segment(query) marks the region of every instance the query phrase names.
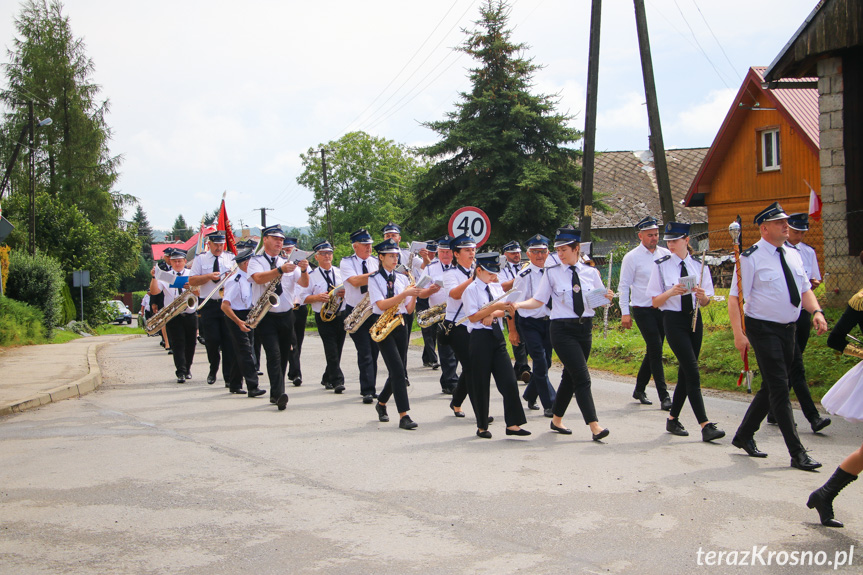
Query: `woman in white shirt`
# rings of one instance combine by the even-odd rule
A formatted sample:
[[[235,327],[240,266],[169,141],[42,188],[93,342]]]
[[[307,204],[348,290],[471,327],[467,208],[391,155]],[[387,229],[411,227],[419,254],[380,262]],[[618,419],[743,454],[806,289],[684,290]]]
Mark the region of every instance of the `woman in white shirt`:
[[[694,311],[696,300],[701,307],[709,305],[714,291],[709,269],[689,256],[689,224],[668,221],[665,227],[664,239],[671,254],[657,258],[647,287],[647,295],[652,298],[652,304],[663,312],[663,323],[667,341],[679,364],[678,377],[666,426],[667,432],[680,436],[688,436],[688,432],[679,421],[679,415],[687,398],[701,428],[703,441],[712,441],[724,437],[725,433],[707,418],[700,387],[700,378],[698,363],[702,340],[703,328],[700,311]],[[692,329],[692,313],[697,313],[696,330]],[[689,280],[680,280],[686,276]]]

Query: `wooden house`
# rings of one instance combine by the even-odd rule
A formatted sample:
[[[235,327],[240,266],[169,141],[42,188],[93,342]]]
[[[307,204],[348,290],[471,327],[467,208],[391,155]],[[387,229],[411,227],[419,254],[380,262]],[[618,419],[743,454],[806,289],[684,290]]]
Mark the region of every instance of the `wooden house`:
[[[742,221],[743,243],[746,247],[761,238],[753,220],[755,215],[772,202],[779,202],[787,213],[808,212],[811,187],[820,195],[818,108],[818,90],[814,87],[768,90],[763,86],[765,67],[751,67],[748,72],[706,156],[685,197],[685,206],[706,206],[711,249],[731,248],[731,237],[726,230],[739,214]],[[813,221],[805,241],[815,248],[822,263],[823,240],[820,222]]]

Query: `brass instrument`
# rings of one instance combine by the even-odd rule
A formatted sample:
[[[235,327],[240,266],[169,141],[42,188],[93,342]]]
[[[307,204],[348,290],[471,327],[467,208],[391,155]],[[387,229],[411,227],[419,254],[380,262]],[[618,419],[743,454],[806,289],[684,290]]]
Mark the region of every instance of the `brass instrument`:
[[[428,328],[440,322],[445,318],[447,305],[445,302],[418,313],[416,317],[418,325],[422,328]]]
[[[196,295],[190,291],[186,291],[178,296],[169,304],[161,309],[146,322],[145,327],[148,334],[152,335],[160,331],[166,323],[187,309],[196,309],[198,300]]]
[[[344,289],[344,284],[340,284],[329,291],[328,294],[329,300],[322,305],[320,313],[321,322],[329,322],[336,318],[344,300],[344,295],[337,295],[340,291]]]
[[[400,302],[385,310],[384,312],[369,330],[373,341],[380,342],[384,340],[395,329],[400,325],[404,325],[403,315],[399,312]],[[408,288],[415,286],[414,279],[409,269],[400,264],[395,270],[406,275],[409,279],[409,283]]]
[[[275,292],[278,285],[281,281],[281,274],[268,284],[266,289],[251,309],[250,309],[245,323],[254,330],[270,309],[279,306],[279,297]]]
[[[369,294],[367,292],[358,304],[344,320],[344,325],[345,331],[349,334],[355,333],[372,313],[372,307]]]

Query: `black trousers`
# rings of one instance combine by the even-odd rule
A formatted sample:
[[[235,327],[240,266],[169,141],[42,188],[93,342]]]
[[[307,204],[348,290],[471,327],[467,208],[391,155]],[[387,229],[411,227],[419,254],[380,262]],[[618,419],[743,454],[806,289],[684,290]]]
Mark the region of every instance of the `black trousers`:
[[[410,409],[405,374],[406,352],[405,342],[408,333],[406,326],[399,325],[386,338],[377,344],[388,371],[388,377],[378,399],[380,403],[386,404],[391,396],[395,397],[398,413],[406,412]],[[371,314],[376,322],[380,315]]]
[[[263,348],[266,355],[266,365],[267,373],[270,383],[270,399],[278,399],[285,391],[285,379],[287,362],[292,350],[293,333],[293,314],[289,311],[280,313],[267,313],[257,326],[255,339],[260,339]]]
[[[375,315],[371,314],[355,333],[350,334],[357,351],[357,360],[359,371],[360,395],[372,395],[376,393],[376,384],[377,364],[379,352],[378,344],[372,340],[369,331],[375,322]],[[345,312],[347,317],[353,309],[351,306],[347,306]]]
[[[287,373],[287,378],[292,380],[298,378],[302,378],[300,358],[302,346],[305,334],[307,317],[308,317],[308,305],[302,304],[292,311],[294,318],[294,339],[293,350],[289,360],[289,367]]]
[[[233,344],[234,359],[228,381],[231,390],[242,390],[242,383],[245,378],[247,390],[252,391],[257,389],[259,385],[254,350],[254,331],[245,332],[225,315],[224,321]],[[239,319],[245,320],[248,314],[248,310],[233,310]]]
[[[215,377],[219,370],[221,360],[223,381],[227,384],[231,383],[230,375],[234,369],[235,353],[233,349],[233,341],[229,333],[227,325],[224,320],[225,316],[221,309],[221,300],[210,299],[204,307],[198,309],[199,329],[204,339],[209,365],[209,375]]]
[[[451,346],[447,337],[442,337],[443,324],[440,322],[429,328],[434,330],[437,341],[439,357],[440,357],[441,371],[440,384],[443,391],[453,390],[458,386],[459,376],[457,372],[458,360],[452,346]]]
[[[782,324],[745,317],[745,323],[748,339],[755,354],[763,384],[754,397],[737,431],[735,436],[744,441],[753,438],[770,409],[773,412],[789,452],[792,457],[805,450],[798,437],[789,396],[789,366],[793,363],[796,340],[795,335],[795,323]]]
[[[326,365],[321,382],[323,386],[329,384],[334,387],[338,385],[344,385],[344,376],[340,366],[340,362],[346,335],[343,323],[344,318],[342,314],[338,314],[332,321],[326,322],[322,321],[319,313],[315,313],[315,322],[323,344],[326,361]]]
[[[507,350],[505,340],[501,329],[476,329],[470,335],[470,359],[472,376],[469,383],[469,391],[478,429],[488,430],[488,416],[490,397],[490,379],[493,374],[498,391],[503,396],[505,422],[507,426],[522,425],[527,422],[519,396],[517,382]]]
[[[646,344],[646,353],[636,377],[636,383],[635,392],[644,393],[652,375],[660,400],[666,399],[668,394],[662,357],[665,334],[662,315],[663,312],[656,308],[648,307],[631,307],[630,312]]]
[[[522,395],[524,399],[530,403],[534,403],[538,396],[544,409],[551,408],[556,397],[556,393],[551,384],[548,373],[552,360],[552,347],[549,327],[551,322],[547,319],[538,319],[516,315],[516,322],[520,336],[532,361],[532,369],[530,381]]]
[[[698,362],[703,336],[703,324],[699,310],[696,331],[692,332],[692,315],[688,312],[663,311],[662,314],[666,338],[672,351],[678,360],[678,381],[673,395],[670,416],[677,419],[687,398],[699,424],[709,421],[707,417],[700,386],[700,376]]]
[[[458,362],[461,364],[462,370],[460,375],[457,380],[456,387],[453,393],[453,397],[452,402],[454,406],[461,407],[465,399],[468,395],[472,379],[473,379],[471,358],[470,339],[466,325],[463,324],[452,328],[449,338],[453,350]]]
[[[796,323],[795,336],[795,347],[794,358],[789,371],[789,384],[794,391],[799,402],[803,413],[807,420],[811,423],[817,420],[820,416],[812,398],[807,381],[805,369],[802,356],[807,346],[811,330],[811,314],[805,310],[801,310],[800,317]]]
[[[430,327],[421,329],[424,346],[423,344],[422,360],[424,365],[429,364],[434,364],[438,363],[437,355],[435,350],[436,344],[437,328],[437,324]],[[417,299],[416,308],[415,310],[417,314],[430,308],[429,303],[427,298],[424,299]]]
[[[551,320],[550,333],[553,348],[564,365],[562,377],[553,406],[553,414],[562,418],[574,394],[586,425],[598,420],[591,390],[591,380],[587,365],[592,345],[592,318],[585,318],[581,324],[578,320],[563,319]]]
[[[403,343],[405,360],[404,361],[405,375],[405,379],[408,380],[409,378],[407,370],[407,357],[414,318],[414,314],[413,313],[409,314],[402,314],[403,319],[406,332],[406,336]]]
[[[165,325],[171,349],[173,350],[173,359],[177,378],[189,374],[195,352],[197,328],[197,316],[193,313],[182,313],[176,316]]]

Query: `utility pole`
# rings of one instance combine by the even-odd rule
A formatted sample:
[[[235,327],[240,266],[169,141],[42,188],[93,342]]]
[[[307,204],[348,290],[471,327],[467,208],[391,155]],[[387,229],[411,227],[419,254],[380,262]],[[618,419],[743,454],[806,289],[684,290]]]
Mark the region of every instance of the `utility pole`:
[[[325,154],[327,150],[323,148],[320,151],[322,160],[323,182],[325,199],[328,234],[328,240],[332,246],[334,245],[332,228],[330,216],[330,202],[327,170]]]
[[[263,231],[263,228],[267,227],[266,220],[266,211],[272,211],[272,209],[270,208],[262,208],[264,207],[260,208],[259,209],[261,213],[261,226]]]
[[[653,154],[655,171],[659,193],[660,205],[664,224],[675,220],[675,212],[671,192],[657,100],[649,41],[644,0],[634,0],[637,30],[647,105],[650,134],[650,148]]]
[[[580,220],[581,241],[588,243],[591,239],[591,222],[592,218],[595,142],[598,87],[598,79],[600,44],[601,0],[592,0],[589,46],[587,92],[584,146],[583,152]]]
[[[36,247],[35,244],[35,191],[36,187],[35,176],[35,156],[34,152],[35,144],[34,138],[35,130],[34,102],[31,99],[28,103],[29,145],[29,167],[30,201],[29,225],[28,248],[31,256],[35,254]]]

